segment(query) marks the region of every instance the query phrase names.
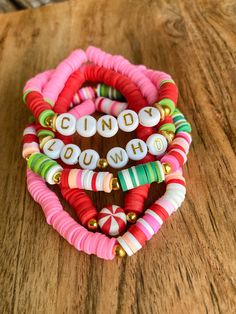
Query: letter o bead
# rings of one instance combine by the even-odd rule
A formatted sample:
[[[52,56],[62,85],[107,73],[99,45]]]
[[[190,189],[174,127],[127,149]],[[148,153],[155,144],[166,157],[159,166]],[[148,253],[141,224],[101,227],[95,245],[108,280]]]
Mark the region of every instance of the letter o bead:
[[[110,115],[104,115],[99,118],[97,122],[97,131],[100,135],[104,137],[109,138],[115,135],[118,131],[118,124],[116,118]]]
[[[153,107],[143,107],[139,112],[138,117],[139,115],[139,120],[140,124],[146,127],[152,127],[158,124],[160,120],[160,113],[157,108]]]
[[[96,168],[97,166],[98,161],[100,157],[98,153],[94,150],[92,149],[88,149],[81,152],[79,159],[79,163],[81,167],[81,168],[86,169],[92,170]]]
[[[64,163],[69,165],[73,165],[77,163],[78,163],[79,156],[81,152],[80,148],[77,145],[73,144],[68,144],[63,147],[63,148],[60,155],[61,159]]]
[[[132,110],[123,110],[119,115],[117,119],[118,121],[119,128],[125,132],[131,132],[135,130],[138,126],[139,125],[139,121],[138,116],[136,112]]]
[[[139,139],[133,139],[129,141],[126,146],[126,151],[128,155],[128,157],[132,160],[140,160],[144,158],[147,154],[147,147],[145,142]]]
[[[56,120],[56,130],[61,134],[67,136],[73,135],[75,133],[76,129],[76,118],[71,114],[67,113],[63,113],[58,116]]]
[[[51,139],[45,143],[43,147],[43,151],[45,155],[52,159],[58,159],[60,156],[61,150],[63,149],[64,145],[63,141],[59,139]]]
[[[165,152],[167,148],[168,144],[166,139],[163,135],[159,134],[153,134],[149,136],[146,142],[146,143],[148,147],[148,151],[149,149],[150,154],[157,156],[162,156]]]

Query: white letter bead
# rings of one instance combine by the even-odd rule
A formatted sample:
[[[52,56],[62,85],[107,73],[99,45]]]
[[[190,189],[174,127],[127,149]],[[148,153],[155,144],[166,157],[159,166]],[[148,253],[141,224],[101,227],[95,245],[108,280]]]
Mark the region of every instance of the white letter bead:
[[[116,118],[110,115],[105,115],[101,117],[100,117],[97,122],[97,131],[100,135],[104,137],[109,138],[115,135],[118,131],[118,124]]]
[[[72,135],[75,133],[76,129],[76,118],[71,114],[67,113],[63,113],[58,116],[56,120],[56,130],[61,134],[67,136]]]
[[[51,139],[44,144],[43,149],[44,154],[45,154],[52,159],[58,159],[60,156],[61,150],[63,149],[64,145],[63,141],[59,139]]]
[[[139,125],[139,121],[138,116],[136,112],[132,110],[123,110],[119,115],[117,119],[118,120],[118,124],[120,129],[126,132],[130,132],[135,130],[138,126]]]
[[[79,156],[81,152],[80,148],[77,145],[73,144],[68,144],[63,147],[63,148],[60,155],[61,159],[64,163],[69,165],[73,165],[77,163],[78,163]]]
[[[160,156],[164,154],[167,148],[168,144],[166,138],[160,134],[153,134],[149,136],[146,142],[146,143],[148,147],[149,152],[153,155]]]
[[[96,119],[93,117],[89,115],[85,115],[77,120],[76,128],[78,133],[82,136],[85,137],[92,137],[96,132]]]
[[[88,169],[92,170],[96,168],[97,167],[97,163],[100,157],[98,153],[94,150],[92,149],[88,149],[81,152],[79,159],[79,163],[82,169]]]
[[[139,121],[141,125],[148,127],[152,127],[158,124],[160,120],[160,113],[157,108],[153,107],[145,107],[140,110],[138,115],[139,117]]]
[[[147,147],[145,142],[139,139],[133,139],[128,142],[126,146],[126,151],[128,155],[129,158],[133,160],[140,160],[144,158],[147,154]]]
[[[115,148],[110,149],[108,153],[107,154],[106,158],[109,165],[114,168],[121,168],[125,166],[128,162],[128,156],[126,152],[123,148],[117,147],[113,147]]]

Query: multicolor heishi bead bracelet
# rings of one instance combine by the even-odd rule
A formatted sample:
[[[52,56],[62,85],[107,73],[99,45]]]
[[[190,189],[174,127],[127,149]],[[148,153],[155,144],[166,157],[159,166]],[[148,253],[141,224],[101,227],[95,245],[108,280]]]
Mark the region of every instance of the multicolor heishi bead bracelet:
[[[88,254],[94,254],[101,258],[110,260],[117,256],[132,255],[142,248],[146,242],[157,232],[163,223],[183,202],[186,191],[185,180],[182,173],[182,167],[186,161],[191,141],[191,127],[183,115],[176,107],[179,90],[169,74],[148,69],[143,65],[134,65],[121,56],[113,56],[93,47],[89,47],[86,51],[76,50],[55,69],[38,74],[27,82],[24,89],[23,100],[34,116],[23,132],[23,156],[27,161],[27,181],[28,189],[34,200],[41,205],[47,222],[75,248]],[[135,132],[135,138],[129,141],[125,147],[112,147],[103,158],[92,148],[81,151],[80,147],[73,143],[73,136],[76,132],[81,138],[93,136],[97,133],[106,138],[115,136],[119,129],[125,132]],[[100,210],[96,209],[86,190],[110,193],[120,189],[125,192],[123,207],[109,204]],[[165,194],[146,210],[144,204],[149,195],[150,185],[154,182],[165,182],[166,188]],[[57,196],[46,184],[59,186],[62,196],[74,210],[78,221],[74,219],[63,208]],[[105,171],[108,166],[118,170],[116,178],[111,172]],[[136,164],[125,169],[129,159]],[[96,120],[92,115],[96,112],[103,114]]]

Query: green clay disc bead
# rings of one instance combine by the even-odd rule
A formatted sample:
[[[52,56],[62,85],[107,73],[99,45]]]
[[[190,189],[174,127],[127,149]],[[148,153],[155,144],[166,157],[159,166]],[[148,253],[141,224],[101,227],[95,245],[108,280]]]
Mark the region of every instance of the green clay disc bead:
[[[53,168],[55,171],[54,170],[55,174],[57,171],[63,170],[62,169],[56,161],[49,158],[45,155],[40,153],[36,153],[31,155],[28,161],[28,168],[37,174],[41,177],[48,182],[47,174],[50,172],[52,172]],[[50,182],[48,183],[52,184],[52,177],[54,173],[52,173],[49,179],[50,179]]]
[[[103,97],[104,97],[108,98],[112,100],[116,100],[123,101],[124,99],[123,95],[117,90],[111,87],[101,83],[99,83],[96,90],[98,96]]]
[[[175,124],[176,128],[176,133],[183,131],[186,132],[191,133],[192,129],[190,124],[187,121],[182,113],[176,108],[173,114],[173,120]]]
[[[174,114],[173,113],[175,109],[175,104],[171,99],[165,98],[161,100],[158,102],[159,105],[167,107],[170,109],[170,114]]]
[[[158,183],[162,182],[165,178],[164,171],[163,173],[162,164],[158,161],[154,161],[156,162],[152,162],[135,166],[132,167],[124,170],[122,170],[117,173],[121,188],[124,191],[130,190],[139,186],[145,185],[146,184],[150,184],[153,182],[158,182]]]

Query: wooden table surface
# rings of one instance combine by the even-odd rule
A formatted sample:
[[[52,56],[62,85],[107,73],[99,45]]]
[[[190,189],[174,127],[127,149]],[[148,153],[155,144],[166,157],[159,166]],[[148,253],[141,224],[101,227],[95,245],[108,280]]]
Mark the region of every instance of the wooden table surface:
[[[188,1],[178,0],[138,1],[112,0],[108,1],[82,0],[62,3],[38,9],[0,15],[0,89],[1,93],[0,132],[0,206],[0,313],[153,313],[236,313],[236,247],[235,182],[236,162],[235,158],[236,134],[235,93],[236,73],[235,59],[236,47],[236,1]],[[193,126],[193,142],[185,170],[187,185],[187,197],[180,210],[175,213],[143,250],[130,258],[118,259],[108,262],[76,251],[47,224],[40,208],[29,196],[25,182],[25,162],[21,157],[21,135],[29,114],[21,100],[22,89],[26,80],[42,70],[54,67],[75,48],[84,48],[92,44],[114,54],[122,54],[134,63],[142,63],[150,67],[171,73],[180,90],[179,106]],[[121,205],[122,193],[108,195],[94,194],[93,199],[99,208],[110,202]],[[128,140],[118,136],[113,142],[105,141],[99,151],[104,155],[108,148],[116,144],[123,145]],[[98,137],[95,143],[83,143],[99,149],[102,139]],[[162,192],[154,186],[152,200]]]

